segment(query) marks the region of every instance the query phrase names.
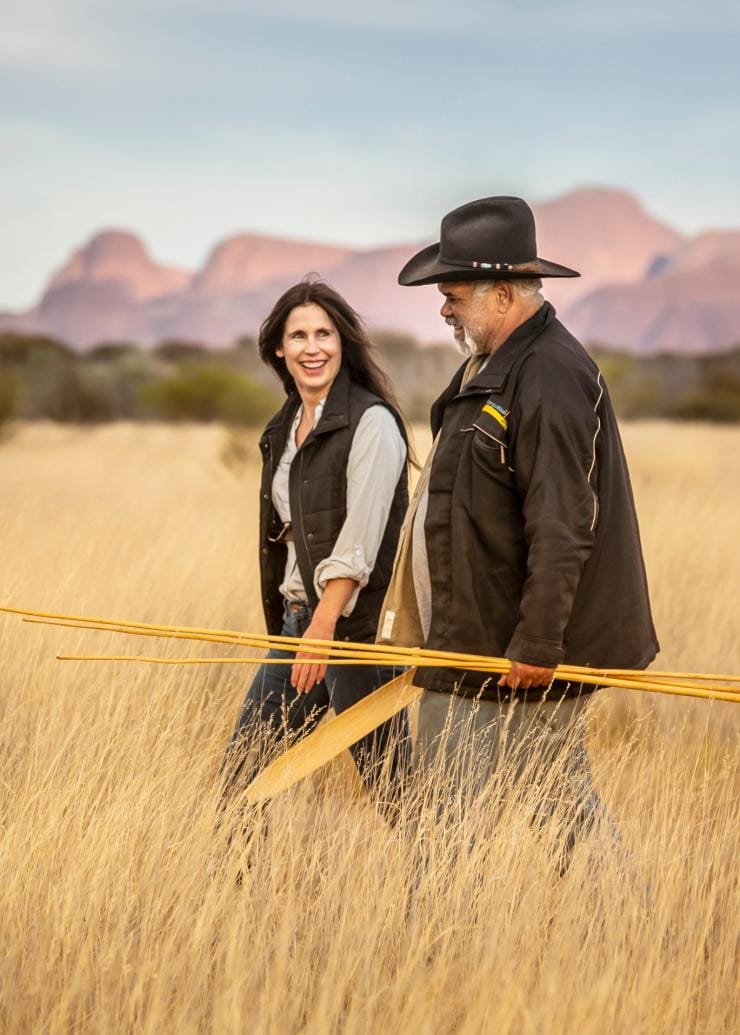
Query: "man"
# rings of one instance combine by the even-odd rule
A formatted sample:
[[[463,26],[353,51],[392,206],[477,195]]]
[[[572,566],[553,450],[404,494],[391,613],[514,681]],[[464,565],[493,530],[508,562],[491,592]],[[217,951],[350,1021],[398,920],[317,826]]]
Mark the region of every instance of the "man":
[[[511,197],[492,197],[464,205],[443,217],[440,242],[416,254],[399,273],[400,285],[437,284],[443,298],[441,312],[468,358],[431,410],[434,443],[403,530],[393,578],[381,614],[379,642],[510,658],[512,668],[505,676],[440,668],[418,669],[416,683],[426,689],[421,701],[416,760],[423,765],[439,760],[458,779],[470,777],[471,766],[461,773],[459,753],[463,731],[472,736],[475,749],[467,754],[479,777],[489,775],[498,763],[506,730],[506,750],[520,749],[514,769],[544,778],[556,755],[566,750],[574,813],[569,848],[578,829],[591,824],[598,808],[582,740],[583,711],[592,687],[552,680],[559,663],[596,667],[645,668],[658,652],[633,500],[617,424],[600,370],[540,295],[541,277],[578,277],[578,272],[537,257],[534,218],[525,201]]]

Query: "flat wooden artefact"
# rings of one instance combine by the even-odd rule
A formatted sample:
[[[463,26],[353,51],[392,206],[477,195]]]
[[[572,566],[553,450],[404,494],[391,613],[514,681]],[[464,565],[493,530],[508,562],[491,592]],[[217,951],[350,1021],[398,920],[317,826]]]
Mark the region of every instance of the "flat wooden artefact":
[[[259,774],[246,789],[246,800],[255,803],[265,800],[290,787],[325,764],[368,734],[421,696],[424,690],[412,685],[416,671],[415,667],[388,682],[344,712],[327,722],[319,725],[313,732],[298,742]]]

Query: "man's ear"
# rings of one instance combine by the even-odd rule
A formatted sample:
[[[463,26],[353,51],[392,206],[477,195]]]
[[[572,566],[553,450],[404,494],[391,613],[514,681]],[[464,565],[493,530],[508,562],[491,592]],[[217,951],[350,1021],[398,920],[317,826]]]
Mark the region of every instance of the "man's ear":
[[[496,303],[498,310],[503,313],[507,312],[513,303],[514,297],[514,292],[511,282],[507,280],[501,280],[496,283],[495,291]]]

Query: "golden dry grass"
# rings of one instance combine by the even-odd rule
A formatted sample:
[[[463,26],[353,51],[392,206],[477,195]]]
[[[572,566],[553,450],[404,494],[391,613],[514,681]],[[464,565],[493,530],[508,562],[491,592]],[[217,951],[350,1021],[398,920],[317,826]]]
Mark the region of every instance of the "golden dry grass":
[[[10,1032],[499,1032],[503,1033],[732,1032],[738,1027],[738,707],[607,692],[592,707],[589,743],[598,787],[618,820],[630,858],[619,856],[602,837],[584,841],[564,879],[556,877],[546,851],[548,834],[529,826],[519,800],[469,816],[467,830],[434,831],[426,865],[420,869],[410,814],[392,832],[377,817],[342,762],[272,803],[255,847],[238,836],[229,851],[213,825],[218,766],[251,670],[243,667],[159,668],[54,662],[56,650],[133,651],[141,641],[98,633],[33,627],[0,615],[2,768],[0,1030]],[[42,609],[244,629],[261,628],[255,558],[256,448],[215,428],[113,426],[87,432],[40,425],[21,428],[0,447],[2,602]],[[625,428],[665,667],[739,671],[736,604],[739,431],[645,423]],[[486,833],[468,853],[454,847],[475,828]],[[184,654],[190,645],[160,642],[163,654]],[[240,887],[234,882],[249,847],[251,861]]]

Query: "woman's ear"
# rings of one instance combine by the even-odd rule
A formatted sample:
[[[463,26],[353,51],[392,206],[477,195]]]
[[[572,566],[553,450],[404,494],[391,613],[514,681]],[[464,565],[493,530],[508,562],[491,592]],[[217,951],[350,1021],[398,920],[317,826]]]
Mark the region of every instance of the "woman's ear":
[[[275,349],[275,355],[279,358],[284,358],[284,352],[283,348],[280,346]]]

